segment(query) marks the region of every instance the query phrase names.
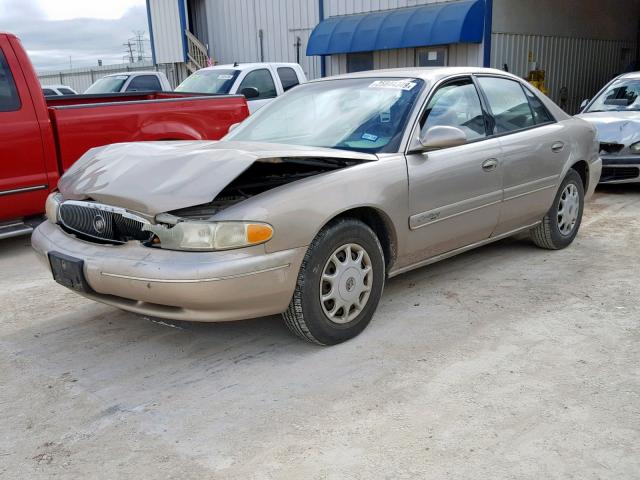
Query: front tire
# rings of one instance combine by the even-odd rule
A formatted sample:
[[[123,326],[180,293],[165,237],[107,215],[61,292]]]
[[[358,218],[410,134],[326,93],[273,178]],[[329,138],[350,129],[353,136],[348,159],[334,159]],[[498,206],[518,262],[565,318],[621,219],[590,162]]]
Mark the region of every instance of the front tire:
[[[355,219],[340,219],[330,224],[321,230],[311,244],[302,263],[293,297],[287,310],[283,315],[287,327],[297,336],[309,342],[324,345],[336,345],[359,335],[369,323],[378,305],[383,289],[385,277],[385,261],[379,239],[367,225]]]
[[[541,248],[552,250],[559,250],[567,247],[573,242],[580,228],[584,207],[584,188],[581,176],[575,170],[570,169],[562,183],[554,200],[553,205],[540,224],[530,230],[530,236],[535,245]]]

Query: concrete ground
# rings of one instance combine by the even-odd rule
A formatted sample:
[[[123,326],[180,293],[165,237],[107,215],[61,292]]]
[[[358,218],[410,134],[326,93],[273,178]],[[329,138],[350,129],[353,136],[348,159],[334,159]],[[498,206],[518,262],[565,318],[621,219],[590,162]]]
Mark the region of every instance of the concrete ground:
[[[580,235],[572,248],[558,252],[540,251],[524,240],[508,240],[390,280],[373,323],[359,338],[336,347],[322,348],[306,344],[291,336],[277,317],[226,324],[165,324],[85,300],[55,284],[33,256],[27,237],[0,242],[0,479],[72,478],[281,479],[640,479],[640,186],[601,189],[588,208]]]

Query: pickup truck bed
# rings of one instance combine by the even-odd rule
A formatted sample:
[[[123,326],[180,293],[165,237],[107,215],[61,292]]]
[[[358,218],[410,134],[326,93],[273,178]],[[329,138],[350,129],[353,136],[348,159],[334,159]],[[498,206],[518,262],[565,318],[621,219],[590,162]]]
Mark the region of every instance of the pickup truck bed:
[[[172,93],[132,93],[106,95],[82,95],[47,99],[48,111],[57,145],[60,170],[64,172],[83,154],[92,147],[127,141],[166,140],[195,140],[218,139],[226,134],[230,125],[242,121],[248,113],[239,108],[245,101],[243,96],[207,95],[195,95]]]

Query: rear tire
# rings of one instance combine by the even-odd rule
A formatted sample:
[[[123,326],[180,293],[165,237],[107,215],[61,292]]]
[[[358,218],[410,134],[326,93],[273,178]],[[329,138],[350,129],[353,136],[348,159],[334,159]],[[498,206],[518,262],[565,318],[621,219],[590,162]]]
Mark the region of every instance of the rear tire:
[[[371,320],[381,297],[385,279],[385,265],[383,251],[377,236],[366,224],[354,219],[339,219],[322,229],[310,245],[301,266],[294,295],[287,310],[283,315],[287,327],[296,335],[304,340],[321,345],[334,345],[350,339],[361,333]]]
[[[554,200],[553,205],[540,224],[530,230],[530,236],[535,245],[541,248],[552,250],[558,250],[568,247],[574,240],[579,230],[584,208],[584,187],[580,176],[575,170],[570,169],[562,183]]]

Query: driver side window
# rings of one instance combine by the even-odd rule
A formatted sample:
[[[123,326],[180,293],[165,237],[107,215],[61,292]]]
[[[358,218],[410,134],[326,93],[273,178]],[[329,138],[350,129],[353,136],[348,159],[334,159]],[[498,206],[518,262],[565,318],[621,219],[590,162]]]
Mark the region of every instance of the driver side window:
[[[466,78],[447,83],[440,87],[430,99],[420,125],[423,132],[434,126],[447,126],[459,128],[466,134],[468,141],[478,140],[487,136],[485,120],[478,93],[475,86],[470,78]]]

